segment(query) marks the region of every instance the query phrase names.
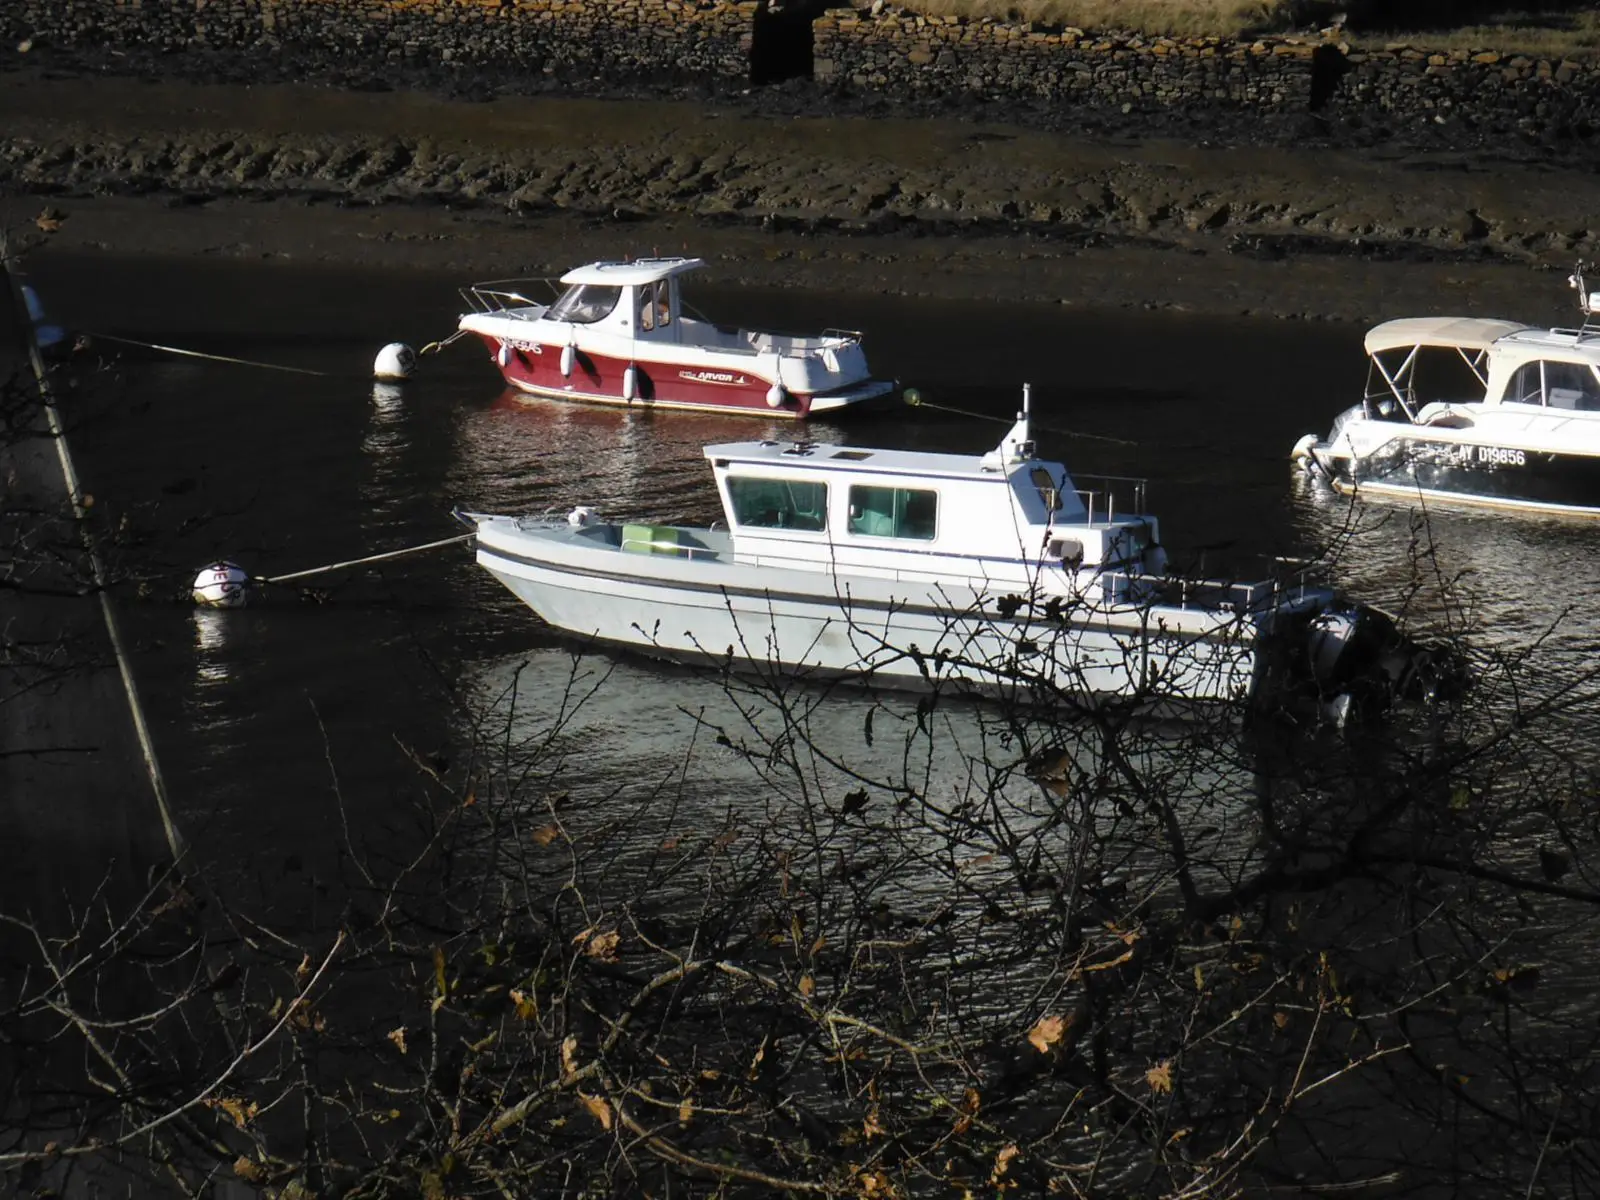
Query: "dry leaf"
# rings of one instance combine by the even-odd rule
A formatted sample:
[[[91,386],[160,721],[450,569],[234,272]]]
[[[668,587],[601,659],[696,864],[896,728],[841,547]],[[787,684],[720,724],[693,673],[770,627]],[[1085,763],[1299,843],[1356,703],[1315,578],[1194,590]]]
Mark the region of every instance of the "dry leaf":
[[[535,829],[530,835],[532,842],[541,847],[550,845],[560,834],[560,827],[554,824],[548,824]]]
[[[810,952],[813,958],[826,947],[827,943],[825,936],[819,934],[812,944]]]
[[[1290,1021],[1287,1013],[1280,1011],[1274,1013],[1273,1020],[1278,1029],[1285,1029]]]
[[[878,1119],[878,1108],[875,1104],[869,1111],[863,1123],[863,1133],[866,1138],[881,1137],[886,1136],[887,1132]]]
[[[661,848],[664,851],[669,852],[677,849],[680,844],[680,838],[677,836],[670,836],[662,841]]]
[[[801,977],[798,984],[798,989],[803,997],[811,997],[815,991],[815,982],[812,976],[806,975]]]
[[[258,1183],[264,1180],[265,1172],[255,1161],[244,1155],[240,1155],[233,1164],[234,1173],[240,1178],[253,1183]]]
[[[1020,1150],[1016,1144],[1008,1144],[997,1153],[994,1165],[990,1178],[990,1183],[996,1183],[1006,1174],[1011,1164],[1020,1155]]]
[[[1040,1018],[1027,1036],[1029,1043],[1041,1054],[1047,1053],[1059,1041],[1071,1023],[1071,1018],[1058,1015],[1047,1015]]]
[[[602,960],[613,961],[617,960],[617,950],[620,940],[620,934],[616,931],[609,931],[595,936],[589,941],[585,951],[588,956]]]
[[[1165,1060],[1149,1068],[1145,1074],[1146,1082],[1153,1092],[1164,1094],[1172,1092],[1173,1082],[1172,1067],[1171,1060]]]
[[[221,1109],[232,1119],[238,1129],[244,1129],[250,1120],[256,1116],[259,1110],[254,1102],[247,1103],[239,1098],[218,1098],[205,1101],[211,1107]]]
[[[561,1050],[562,1076],[564,1080],[569,1079],[576,1074],[578,1064],[576,1056],[577,1044],[577,1039],[575,1035],[569,1035],[562,1041]]]
[[[686,1097],[680,1104],[678,1111],[678,1120],[680,1124],[687,1125],[691,1120],[693,1113],[693,1106],[691,1100]]]
[[[402,1055],[407,1054],[406,1033],[406,1027],[402,1025],[391,1031],[387,1034],[387,1038],[394,1044]]]
[[[462,802],[462,807],[465,808],[471,807],[477,803],[475,792],[469,791]]]
[[[875,1171],[863,1172],[859,1177],[861,1189],[860,1194],[864,1197],[890,1197],[896,1194],[892,1182],[884,1171]]]
[[[65,214],[55,208],[47,207],[35,218],[35,224],[43,232],[50,233],[59,230],[65,218]]]
[[[303,985],[309,977],[311,973],[311,961],[308,952],[305,953],[301,962],[296,969],[295,976],[298,985]]]
[[[977,1113],[981,1105],[981,1098],[978,1090],[968,1087],[964,1092],[961,1113],[953,1128],[953,1132],[958,1135],[965,1133],[971,1126],[973,1118]]]
[[[432,953],[436,991],[436,995],[441,998],[448,993],[448,987],[445,958],[441,947],[435,946]]]
[[[585,1109],[600,1123],[604,1130],[610,1131],[614,1122],[610,1106],[604,1098],[585,1094],[580,1092],[579,1099]]]
[[[747,1074],[748,1078],[754,1080],[757,1076],[760,1065],[765,1057],[767,1045],[767,1038],[764,1039],[752,1058]]]
[[[536,999],[519,989],[512,989],[509,993],[509,997],[514,1005],[516,1014],[519,1019],[526,1021],[536,1019],[539,1011]]]

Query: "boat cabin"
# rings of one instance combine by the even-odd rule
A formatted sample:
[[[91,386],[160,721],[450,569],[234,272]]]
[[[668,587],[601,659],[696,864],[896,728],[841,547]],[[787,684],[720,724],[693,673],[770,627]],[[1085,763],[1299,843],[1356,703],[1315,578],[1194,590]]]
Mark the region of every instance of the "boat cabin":
[[[672,343],[682,341],[682,308],[679,277],[704,265],[698,258],[658,258],[621,262],[598,262],[573,269],[559,279],[566,288],[543,315],[546,320],[594,327],[652,341]]]
[[[737,561],[900,579],[982,581],[1015,585],[1056,573],[1059,591],[1082,569],[1094,577],[1112,570],[1136,578],[1160,573],[1164,566],[1155,518],[1144,514],[1142,483],[1132,480],[1095,481],[1098,486],[1080,489],[1061,463],[1034,458],[1032,443],[1014,432],[998,450],[981,457],[807,443],[753,442],[707,446]],[[1130,506],[1122,509],[1111,483],[1119,484]]]
[[[1423,407],[1436,402],[1481,402],[1489,385],[1490,348],[1502,338],[1529,328],[1519,323],[1492,319],[1430,317],[1394,319],[1369,329],[1364,342],[1370,365],[1364,404],[1368,417],[1381,420],[1415,421]]]
[[[1526,405],[1573,412],[1600,412],[1600,329],[1544,329],[1502,320],[1458,318],[1411,318],[1385,322],[1369,331],[1364,342],[1371,363],[1364,406],[1369,418],[1437,424],[1451,404]]]

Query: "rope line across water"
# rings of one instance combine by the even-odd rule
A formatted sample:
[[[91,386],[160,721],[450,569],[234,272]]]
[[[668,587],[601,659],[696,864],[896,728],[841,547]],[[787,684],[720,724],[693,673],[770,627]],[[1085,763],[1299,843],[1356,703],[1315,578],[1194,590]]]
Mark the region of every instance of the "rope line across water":
[[[85,335],[90,339],[122,344],[176,355],[311,376],[326,377],[331,373],[314,369],[266,362],[203,352],[106,334],[90,333]]]

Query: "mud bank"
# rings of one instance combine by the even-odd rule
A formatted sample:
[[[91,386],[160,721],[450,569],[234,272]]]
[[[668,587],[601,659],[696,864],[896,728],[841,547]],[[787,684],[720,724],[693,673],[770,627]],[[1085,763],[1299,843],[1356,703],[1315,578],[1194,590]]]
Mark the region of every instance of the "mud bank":
[[[1583,168],[1480,151],[1227,145],[1172,138],[1084,137],[996,122],[853,116],[777,116],[733,103],[508,96],[481,103],[416,92],[360,93],[288,84],[246,86],[65,75],[32,69],[0,75],[0,184],[12,222],[47,202],[69,214],[54,237],[59,246],[126,252],[230,254],[450,267],[472,275],[558,270],[590,256],[689,250],[723,259],[722,280],[973,298],[1008,298],[1364,320],[1443,308],[1564,317],[1565,299],[1544,272],[1600,250],[1600,177]]]

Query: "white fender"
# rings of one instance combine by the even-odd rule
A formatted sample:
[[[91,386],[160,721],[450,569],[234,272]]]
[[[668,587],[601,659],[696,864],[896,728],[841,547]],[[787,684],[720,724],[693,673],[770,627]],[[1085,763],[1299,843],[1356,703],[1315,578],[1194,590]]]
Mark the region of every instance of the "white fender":
[[[789,394],[781,382],[774,382],[766,392],[766,401],[769,407],[776,409],[785,405],[789,399]]]
[[[498,364],[501,369],[505,369],[509,366],[511,359],[511,348],[503,341],[500,345],[495,357]]]
[[[1300,438],[1294,445],[1291,451],[1291,461],[1299,461],[1311,458],[1311,453],[1319,439],[1315,434],[1309,433]]]
[[[626,401],[631,402],[638,397],[638,372],[635,365],[631,364],[623,372],[622,389],[622,398]]]
[[[562,348],[560,363],[561,376],[571,378],[575,365],[576,353],[575,346],[570,342]]]

